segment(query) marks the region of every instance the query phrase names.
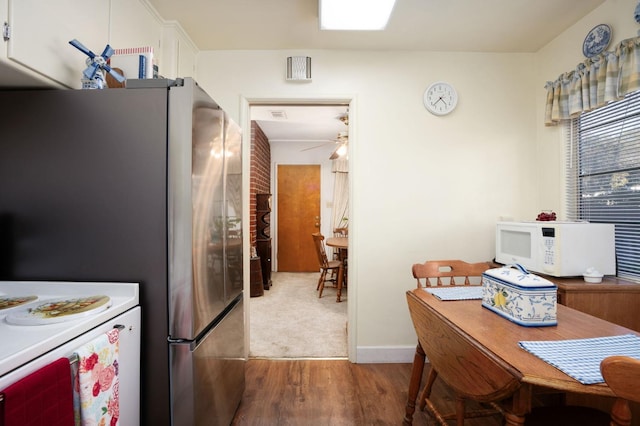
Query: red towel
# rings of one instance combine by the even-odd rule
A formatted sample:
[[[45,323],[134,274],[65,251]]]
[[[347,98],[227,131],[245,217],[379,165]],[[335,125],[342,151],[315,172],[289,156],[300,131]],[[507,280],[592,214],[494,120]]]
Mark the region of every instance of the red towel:
[[[68,358],[62,358],[27,376],[3,390],[4,396],[4,426],[74,426],[74,418],[70,367]]]

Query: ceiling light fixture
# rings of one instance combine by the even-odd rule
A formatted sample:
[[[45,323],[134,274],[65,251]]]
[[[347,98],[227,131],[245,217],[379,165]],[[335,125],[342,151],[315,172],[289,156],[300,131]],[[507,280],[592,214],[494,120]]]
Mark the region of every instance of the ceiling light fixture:
[[[319,0],[320,30],[383,30],[386,26],[396,0]]]
[[[346,142],[345,143],[341,143],[338,147],[338,148],[333,151],[329,158],[331,160],[335,160],[340,158],[344,158],[346,159],[347,150],[348,150]]]

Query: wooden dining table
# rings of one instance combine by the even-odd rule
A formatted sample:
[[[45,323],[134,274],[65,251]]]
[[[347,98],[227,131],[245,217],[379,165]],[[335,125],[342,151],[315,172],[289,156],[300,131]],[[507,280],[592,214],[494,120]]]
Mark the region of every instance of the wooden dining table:
[[[513,378],[517,383],[511,383],[506,391],[508,404],[504,405],[506,424],[512,426],[524,424],[525,417],[532,409],[532,396],[534,387],[540,387],[557,391],[588,395],[615,396],[605,383],[585,385],[576,380],[520,347],[517,342],[578,339],[631,334],[640,335],[634,331],[562,305],[557,305],[557,326],[527,327],[518,325],[481,306],[481,300],[442,301],[422,288],[417,288],[406,293],[410,309],[422,311],[429,320],[427,328],[437,330],[438,342],[419,342],[414,360],[404,424],[411,424],[417,395],[422,377],[425,359],[431,359],[429,350],[441,351],[457,365],[450,367],[459,369],[479,367],[476,373],[480,375],[491,369],[482,369],[482,362],[498,364],[509,377],[499,379],[507,382]],[[471,352],[459,350],[461,341],[467,344],[466,348],[474,348],[473,356],[485,359],[464,360]],[[449,366],[436,366],[436,370],[443,376],[441,369]],[[487,377],[486,382],[490,383],[495,378]],[[434,360],[441,355],[434,352]]]
[[[348,237],[330,237],[326,239],[326,245],[332,247],[345,250],[348,249]]]

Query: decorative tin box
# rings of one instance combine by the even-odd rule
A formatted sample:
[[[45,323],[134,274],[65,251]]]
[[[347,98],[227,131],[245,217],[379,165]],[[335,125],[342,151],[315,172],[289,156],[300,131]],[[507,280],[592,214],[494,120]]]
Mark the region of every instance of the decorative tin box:
[[[553,283],[536,275],[530,273],[522,266],[517,264],[487,270],[482,275],[482,306],[522,326],[551,326],[557,324],[557,286]]]

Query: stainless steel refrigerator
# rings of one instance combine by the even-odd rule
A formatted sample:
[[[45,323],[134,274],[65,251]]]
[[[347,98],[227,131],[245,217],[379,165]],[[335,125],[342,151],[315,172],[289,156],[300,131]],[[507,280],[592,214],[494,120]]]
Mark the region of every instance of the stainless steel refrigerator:
[[[0,279],[111,281],[141,283],[142,331],[141,396],[141,425],[229,425],[244,391],[244,348],[242,210],[242,140],[239,126],[190,78],[174,80],[129,80],[126,89],[79,90],[0,91]]]

